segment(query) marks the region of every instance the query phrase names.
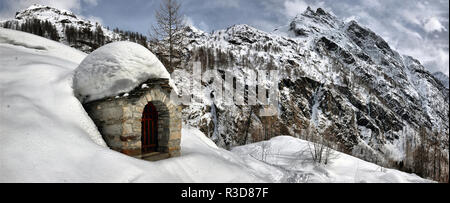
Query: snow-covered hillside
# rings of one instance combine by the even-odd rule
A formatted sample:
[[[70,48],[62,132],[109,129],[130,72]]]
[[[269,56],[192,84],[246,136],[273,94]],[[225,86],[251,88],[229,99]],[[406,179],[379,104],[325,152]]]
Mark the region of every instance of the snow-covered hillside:
[[[384,168],[369,162],[364,161],[342,153],[334,152],[333,157],[330,164],[324,165],[313,164],[310,148],[314,146],[309,142],[288,136],[278,136],[268,141],[260,142],[235,148],[231,151],[237,154],[245,161],[247,166],[261,174],[263,174],[274,182],[307,183],[400,183],[413,182],[420,183],[433,181],[425,180],[416,175],[406,173],[391,169]]]
[[[433,73],[433,76],[437,79],[448,89],[449,87],[449,76],[448,76],[441,72],[435,72],[437,73]]]
[[[128,31],[123,31],[116,28],[114,31],[102,25],[98,22],[92,21],[76,15],[72,12],[67,10],[37,4],[33,4],[27,8],[16,12],[15,19],[10,19],[0,20],[0,27],[3,27],[12,29],[25,31],[43,36],[73,47],[86,53],[90,53],[99,47],[110,42],[126,40],[129,41],[137,42],[147,47],[146,37],[140,34]],[[38,28],[34,27],[34,20],[38,20],[42,23],[47,22],[56,29],[56,36],[48,36],[44,33],[35,32]],[[29,26],[27,30],[26,26]]]
[[[29,34],[0,28],[0,182],[330,182],[429,182],[416,176],[393,170],[381,169],[374,165],[343,154],[330,166],[313,168],[311,164],[293,162],[289,167],[285,164],[293,153],[303,148],[306,142],[294,138],[282,137],[271,140],[271,149],[286,158],[279,159],[268,158],[269,163],[264,163],[248,155],[257,154],[259,143],[234,149],[232,153],[218,147],[197,129],[183,128],[182,157],[152,163],[134,159],[108,149],[105,145],[95,126],[84,110],[81,104],[75,97],[71,86],[74,70],[87,55],[81,52],[61,44]],[[308,160],[307,155],[297,160]]]
[[[186,54],[188,62],[201,61],[203,70],[218,69],[215,80],[222,80],[225,71],[232,72],[238,81],[251,81],[249,85],[255,84],[249,76],[249,71],[264,70],[279,70],[280,84],[279,115],[267,118],[259,115],[260,106],[250,107],[246,105],[226,105],[224,100],[211,98],[214,93],[212,85],[204,83],[204,92],[193,92],[195,96],[211,102],[195,103],[184,110],[184,119],[188,124],[199,128],[220,146],[228,148],[259,141],[282,134],[297,137],[305,137],[307,132],[312,130],[321,135],[329,134],[337,146],[335,148],[368,161],[406,170],[415,170],[413,154],[421,154],[417,152],[411,153],[422,145],[430,150],[427,161],[435,160],[436,153],[443,154],[444,171],[448,172],[449,106],[449,90],[417,60],[393,50],[385,40],[368,28],[355,21],[346,22],[320,8],[314,11],[310,8],[301,13],[287,25],[271,33],[259,30],[247,25],[235,25],[226,29],[207,33],[194,28],[186,28],[189,53]],[[186,86],[188,82],[178,81],[179,88]],[[430,162],[425,166],[431,168],[437,165]],[[429,143],[434,143],[435,147],[431,147]]]

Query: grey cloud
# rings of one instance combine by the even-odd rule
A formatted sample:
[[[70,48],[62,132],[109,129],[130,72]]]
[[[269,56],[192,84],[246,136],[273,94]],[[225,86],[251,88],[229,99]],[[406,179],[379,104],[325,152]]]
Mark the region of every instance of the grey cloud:
[[[196,27],[210,31],[225,28],[235,24],[247,24],[266,31],[272,31],[277,27],[287,25],[296,11],[302,12],[306,4],[314,8],[321,7],[333,13],[341,19],[355,19],[361,24],[369,28],[387,40],[400,53],[410,55],[418,59],[428,68],[432,71],[442,71],[448,75],[449,31],[449,0],[435,0],[431,1],[413,0],[336,0],[230,0],[182,0],[184,14]],[[110,0],[106,1],[94,0],[68,0],[62,1],[40,0],[0,0],[0,17],[5,15],[6,10],[11,13],[28,2],[61,2],[62,6],[76,11],[83,16],[90,16],[100,18],[107,26],[136,31],[147,34],[150,26],[154,21],[154,12],[160,1],[156,0],[149,1],[143,0]]]

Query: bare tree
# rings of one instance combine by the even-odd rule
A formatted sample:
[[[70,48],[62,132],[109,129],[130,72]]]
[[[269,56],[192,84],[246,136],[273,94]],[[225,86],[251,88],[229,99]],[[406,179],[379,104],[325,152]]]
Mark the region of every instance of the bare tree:
[[[159,10],[156,11],[155,15],[156,21],[156,25],[152,25],[152,30],[151,28],[150,34],[152,42],[156,44],[156,50],[157,54],[166,67],[171,74],[176,67],[181,61],[181,54],[183,46],[184,36],[183,31],[185,26],[184,24],[183,17],[180,10],[181,4],[176,0],[163,0],[160,6]]]
[[[251,154],[249,155],[255,159],[265,163],[269,163],[267,161],[267,157],[269,156],[273,156],[272,152],[271,154],[272,148],[271,143],[268,141],[264,141],[260,142],[260,149],[255,149],[255,151],[253,152],[257,152],[255,156]],[[280,152],[278,150],[278,156]]]
[[[327,128],[321,135],[318,131],[315,126],[311,126],[306,130],[307,136],[306,134],[308,142],[309,140],[308,147],[309,151],[313,161],[316,163],[328,165],[332,160],[334,160],[338,158],[338,153],[334,150],[333,149],[332,132],[332,128]]]
[[[260,161],[267,163],[267,157],[270,155],[271,151],[271,146],[270,142],[266,141],[263,141],[261,144],[261,157]]]

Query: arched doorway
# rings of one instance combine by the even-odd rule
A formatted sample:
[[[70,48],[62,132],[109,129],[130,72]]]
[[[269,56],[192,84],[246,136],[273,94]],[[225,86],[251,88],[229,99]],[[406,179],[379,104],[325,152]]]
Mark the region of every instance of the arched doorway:
[[[150,102],[145,106],[144,111],[142,117],[142,134],[141,138],[142,146],[142,154],[150,153],[159,151],[158,150],[158,112],[155,106]]]

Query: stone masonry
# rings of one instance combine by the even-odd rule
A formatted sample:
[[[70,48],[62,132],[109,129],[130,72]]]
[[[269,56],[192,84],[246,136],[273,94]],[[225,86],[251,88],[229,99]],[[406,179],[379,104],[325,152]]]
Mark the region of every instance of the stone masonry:
[[[85,105],[85,109],[94,121],[107,144],[110,148],[121,153],[138,158],[142,158],[141,145],[142,128],[141,123],[142,116],[145,106],[150,102],[155,106],[158,112],[158,152],[163,153],[168,153],[170,157],[180,156],[181,130],[182,126],[181,121],[181,107],[173,104],[170,100],[170,96],[171,88],[167,79],[154,79],[146,82],[138,87],[127,95],[92,102]]]

